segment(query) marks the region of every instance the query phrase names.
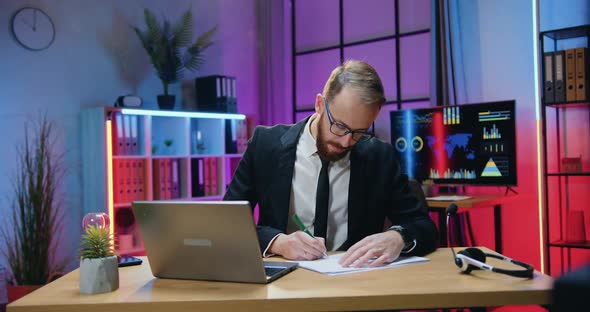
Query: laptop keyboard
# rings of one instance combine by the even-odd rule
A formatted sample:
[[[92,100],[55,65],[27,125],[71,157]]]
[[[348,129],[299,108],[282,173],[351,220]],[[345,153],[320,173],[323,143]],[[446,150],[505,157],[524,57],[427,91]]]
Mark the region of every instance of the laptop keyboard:
[[[266,276],[273,276],[278,273],[285,269],[284,267],[265,267],[265,270]]]

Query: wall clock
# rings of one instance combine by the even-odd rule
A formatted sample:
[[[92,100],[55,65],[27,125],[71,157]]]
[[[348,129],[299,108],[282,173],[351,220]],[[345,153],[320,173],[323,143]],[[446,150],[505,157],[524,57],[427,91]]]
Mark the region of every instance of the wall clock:
[[[14,15],[11,22],[11,30],[17,42],[25,48],[34,51],[38,51],[46,49],[52,44],[55,38],[55,28],[52,20],[45,12],[38,8],[26,7],[18,10]]]

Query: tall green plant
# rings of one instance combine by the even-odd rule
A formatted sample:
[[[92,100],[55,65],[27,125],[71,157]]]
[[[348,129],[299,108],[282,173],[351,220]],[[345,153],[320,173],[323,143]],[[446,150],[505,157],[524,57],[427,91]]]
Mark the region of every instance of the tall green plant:
[[[190,43],[193,39],[193,20],[190,8],[182,15],[181,19],[172,25],[168,20],[164,19],[163,23],[159,25],[158,21],[152,12],[147,7],[144,11],[144,17],[146,29],[143,31],[135,26],[134,29],[149,57],[159,77],[163,84],[164,94],[168,96],[168,84],[178,82],[182,77],[185,69],[196,70],[205,62],[202,54],[212,43],[211,39],[218,27],[214,27],[197,38],[195,42]]]
[[[62,154],[55,153],[52,149],[54,141],[53,123],[44,116],[33,122],[33,136],[29,135],[31,120],[25,124],[24,135],[24,141],[17,146],[17,169],[12,181],[13,197],[11,201],[12,215],[11,222],[6,222],[2,232],[4,240],[4,251],[11,269],[14,283],[20,285],[36,285],[45,284],[52,273],[63,268],[55,265],[55,252],[59,236],[58,232],[61,224],[60,209],[62,202],[58,187],[65,175],[65,169]]]

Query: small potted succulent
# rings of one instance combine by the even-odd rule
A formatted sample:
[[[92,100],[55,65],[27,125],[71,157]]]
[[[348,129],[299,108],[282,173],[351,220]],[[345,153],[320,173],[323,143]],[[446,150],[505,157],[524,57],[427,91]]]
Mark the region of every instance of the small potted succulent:
[[[80,259],[80,293],[91,294],[109,292],[118,289],[119,285],[118,259],[114,252],[113,239],[107,228],[93,225],[88,225],[85,229],[85,233],[82,237],[82,243]]]

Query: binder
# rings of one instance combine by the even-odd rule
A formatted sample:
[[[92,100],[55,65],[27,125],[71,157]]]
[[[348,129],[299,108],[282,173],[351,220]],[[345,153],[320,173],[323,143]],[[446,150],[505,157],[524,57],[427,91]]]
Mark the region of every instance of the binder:
[[[163,159],[154,159],[153,162],[153,196],[154,200],[162,199],[161,188],[161,160]]]
[[[554,86],[553,61],[553,52],[549,52],[544,54],[544,103],[549,104],[555,102]]]
[[[171,160],[169,157],[168,159],[164,159],[163,174],[164,179],[163,182],[164,187],[163,190],[164,196],[163,194],[163,199],[171,199],[171,168],[170,164]]]
[[[226,76],[216,75],[200,77],[195,79],[196,100],[198,110],[203,111],[209,111],[235,113],[237,112],[236,107],[236,101],[235,78]]]
[[[130,138],[131,134],[131,125],[130,116],[128,115],[123,115],[123,145],[122,154],[124,155],[128,155],[130,154],[131,146]]]
[[[575,76],[575,53],[574,49],[565,50],[566,66],[566,101],[568,102],[576,100],[576,90],[575,85],[576,87]]]
[[[210,196],[211,194],[211,184],[210,163],[210,159],[211,158],[207,157],[203,159],[203,168],[202,166],[203,172],[203,182],[204,196]]]
[[[138,145],[138,116],[134,115],[135,116],[129,116],[130,118],[131,123],[130,128],[130,149],[129,153],[133,155],[137,155],[139,154]]]
[[[210,176],[210,195],[217,195],[219,194],[218,183],[218,176],[217,172],[218,168],[217,163],[217,158],[210,158],[210,166],[209,170]]]
[[[125,153],[123,151],[124,147],[124,143],[123,122],[123,116],[118,112],[115,113],[115,119],[114,117],[115,122],[114,126],[116,131],[113,131],[113,133],[116,133],[116,137],[117,139],[113,142],[114,147],[113,154],[116,155],[121,155]]]
[[[587,96],[587,92],[586,67],[586,48],[575,48],[575,73],[576,95],[576,101],[586,101],[588,97]]]
[[[194,177],[192,181],[192,195],[193,197],[197,197],[204,196],[204,182],[203,161],[202,157],[197,159],[193,159],[194,164],[192,168]]]
[[[564,51],[556,51],[553,58],[554,64],[554,95],[556,103],[563,103],[566,101],[565,92],[565,77],[564,73],[565,65],[565,55]]]
[[[179,171],[179,160],[177,159],[172,159],[171,168],[171,183],[172,187],[171,198],[175,199],[180,197],[179,190],[179,175],[178,177]]]
[[[117,203],[121,202],[122,191],[123,189],[121,181],[122,173],[122,168],[123,168],[122,164],[120,160],[114,159],[113,162],[113,203]]]
[[[144,160],[138,160],[137,169],[137,175],[138,183],[137,187],[138,189],[137,196],[136,200],[145,200],[145,175]]]
[[[191,186],[192,190],[192,197],[199,197],[204,196],[204,170],[203,165],[204,161],[201,157],[196,159],[191,159],[191,172],[192,182]]]
[[[125,189],[124,202],[127,203],[131,202],[133,199],[133,176],[132,161],[130,160],[124,160],[125,164]]]
[[[131,163],[131,178],[132,182],[131,189],[131,196],[129,200],[129,202],[131,202],[138,199],[138,182],[139,184],[138,177],[138,160],[134,159],[133,160],[129,160]]]
[[[219,99],[222,97],[222,85],[221,80],[222,82],[222,78],[223,77],[219,76],[215,78],[216,82],[216,99],[220,100]]]

